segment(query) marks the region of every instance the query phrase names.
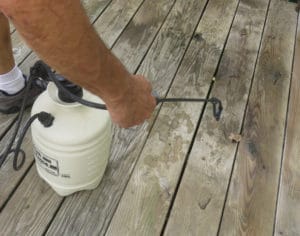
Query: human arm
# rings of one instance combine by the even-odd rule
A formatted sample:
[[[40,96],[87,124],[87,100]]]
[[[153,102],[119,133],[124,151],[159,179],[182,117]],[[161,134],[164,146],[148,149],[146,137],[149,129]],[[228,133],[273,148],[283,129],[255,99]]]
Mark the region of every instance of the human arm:
[[[79,0],[0,0],[0,8],[13,22],[15,26],[31,48],[47,63],[75,83],[89,90],[103,99],[107,106],[114,122],[118,124],[122,127],[129,127],[140,123],[150,116],[155,106],[155,100],[151,93],[151,85],[144,77],[131,75],[116,57],[108,50],[91,25],[83,9]]]

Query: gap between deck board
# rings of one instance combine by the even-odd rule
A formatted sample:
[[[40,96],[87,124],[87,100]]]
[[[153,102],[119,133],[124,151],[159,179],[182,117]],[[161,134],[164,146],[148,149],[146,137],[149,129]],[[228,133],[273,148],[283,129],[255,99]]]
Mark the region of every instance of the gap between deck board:
[[[287,125],[285,137],[285,143],[282,162],[280,182],[278,188],[278,193],[277,208],[274,229],[274,235],[278,236],[287,235],[298,235],[300,231],[299,219],[300,219],[299,211],[300,212],[300,187],[299,157],[300,153],[299,144],[299,140],[300,128],[299,123],[300,119],[299,106],[300,96],[299,98],[300,80],[300,18],[298,12],[298,25],[297,29],[295,49],[291,88],[289,108],[288,112]]]
[[[243,129],[243,139],[240,144],[237,155],[232,178],[219,233],[222,235],[241,234],[262,235],[271,235],[273,231],[273,226],[275,214],[276,200],[283,140],[289,87],[293,53],[294,47],[294,38],[296,27],[296,15],[293,5],[279,0],[272,0],[271,3],[256,72]]]
[[[186,155],[202,109],[202,104],[164,104],[156,121],[137,164],[108,231],[106,235],[159,235],[161,231],[176,184],[181,171],[182,164]],[[212,77],[215,73],[222,52],[237,8],[238,1],[209,1],[192,42],[187,52],[176,77],[170,90],[169,97],[205,97],[210,86]]]
[[[216,235],[222,210],[222,204],[225,197],[228,178],[232,166],[231,162],[236,150],[236,144],[232,144],[228,137],[231,132],[239,134],[241,124],[254,71],[268,5],[268,1],[245,1],[241,0],[239,4],[236,15],[225,50],[222,57],[216,76],[216,81],[212,91],[212,96],[220,98],[224,104],[224,111],[222,119],[219,124],[211,119],[211,108],[207,109],[199,130],[198,135],[192,150],[183,179],[176,198],[174,208],[171,214],[166,230],[166,235],[171,235],[175,233],[182,235]]]

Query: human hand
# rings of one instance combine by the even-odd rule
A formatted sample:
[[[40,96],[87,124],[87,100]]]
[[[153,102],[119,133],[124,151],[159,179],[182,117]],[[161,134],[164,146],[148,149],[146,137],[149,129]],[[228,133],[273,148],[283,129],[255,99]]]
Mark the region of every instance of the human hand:
[[[150,117],[156,105],[156,99],[152,95],[152,87],[150,83],[146,80],[144,76],[140,75],[132,75],[128,81],[129,85],[123,96],[117,100],[106,103],[109,112],[111,116],[113,122],[123,128],[128,128],[140,124]]]

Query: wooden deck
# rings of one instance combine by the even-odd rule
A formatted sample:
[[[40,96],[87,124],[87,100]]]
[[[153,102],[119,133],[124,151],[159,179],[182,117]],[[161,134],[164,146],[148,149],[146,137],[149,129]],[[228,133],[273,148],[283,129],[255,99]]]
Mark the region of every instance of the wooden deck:
[[[130,72],[144,74],[152,83],[154,88],[161,96],[174,97],[217,97],[222,100],[225,109],[221,121],[217,122],[213,119],[211,106],[197,103],[182,103],[164,104],[158,107],[149,121],[142,126],[126,130],[115,128],[110,161],[102,182],[96,190],[81,192],[65,198],[59,196],[43,181],[38,177],[32,154],[30,135],[26,137],[23,147],[27,154],[27,160],[20,172],[12,170],[12,161],[8,160],[0,171],[0,236],[23,235],[170,235],[224,235],[277,236],[300,235],[300,29],[295,4],[282,0],[86,0],[83,2],[91,21],[105,42],[127,67]],[[15,58],[25,73],[38,57],[21,41],[17,32],[12,31]],[[4,134],[16,115],[5,116],[1,115],[0,134]],[[231,142],[230,134],[241,134],[242,138],[239,143]],[[9,140],[10,131],[1,140],[2,151]]]

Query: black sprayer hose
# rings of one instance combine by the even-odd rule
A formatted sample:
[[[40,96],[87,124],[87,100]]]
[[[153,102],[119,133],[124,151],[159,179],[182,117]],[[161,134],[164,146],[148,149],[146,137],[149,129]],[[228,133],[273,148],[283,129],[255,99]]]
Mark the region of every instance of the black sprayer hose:
[[[11,150],[11,153],[14,152],[13,164],[13,168],[16,170],[20,170],[23,165],[25,161],[26,156],[24,151],[21,148],[22,143],[27,131],[33,122],[37,119],[39,120],[42,125],[46,128],[52,126],[54,119],[54,117],[50,114],[45,112],[42,112],[38,113],[29,118],[24,127],[22,128],[20,136],[17,143],[16,148]],[[19,153],[22,152],[21,161],[17,160],[19,159]]]
[[[28,97],[28,92],[29,92],[32,81],[32,78],[30,77],[27,82],[27,84],[23,101],[22,102],[21,108],[19,113],[17,122],[15,130],[8,145],[7,146],[4,152],[0,157],[0,167],[1,167],[7,158],[8,156],[12,151],[12,147],[18,133],[21,123],[25,108],[26,104],[26,99],[24,99]]]
[[[13,166],[15,170],[19,170],[21,168],[25,161],[25,152],[20,148],[21,146],[22,141],[25,135],[27,129],[33,121],[34,120],[40,116],[39,114],[30,118],[24,128],[25,129],[20,138],[16,149],[13,149],[12,147],[15,141],[21,125],[24,114],[25,108],[26,108],[26,104],[31,86],[32,82],[35,77],[34,75],[30,75],[30,76],[26,84],[26,86],[24,96],[20,110],[17,120],[15,129],[10,141],[2,155],[0,155],[0,169],[3,164],[9,155],[9,154],[14,153],[14,161]],[[20,164],[16,164],[18,163],[18,159],[19,153],[22,153],[21,161]],[[50,116],[52,115],[50,114],[46,113]]]

